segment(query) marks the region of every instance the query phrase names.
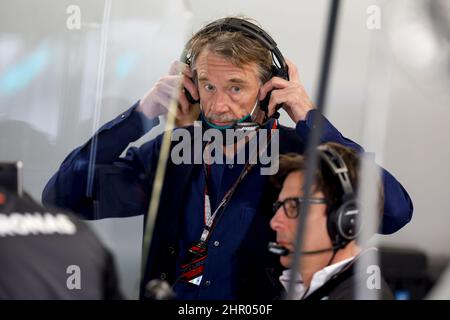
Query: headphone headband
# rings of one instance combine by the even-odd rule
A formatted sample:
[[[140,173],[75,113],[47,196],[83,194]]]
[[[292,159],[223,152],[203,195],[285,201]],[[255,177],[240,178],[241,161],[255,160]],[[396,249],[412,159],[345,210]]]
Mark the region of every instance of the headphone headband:
[[[198,32],[205,33],[212,31],[217,28],[222,31],[242,31],[252,35],[257,38],[262,42],[271,50],[278,46],[277,45],[273,38],[258,26],[246,20],[242,19],[229,17],[217,20],[210,23]]]
[[[343,190],[343,195],[338,206],[331,208],[327,220],[327,229],[334,248],[340,248],[345,247],[347,243],[355,239],[360,231],[359,210],[354,193],[354,189],[350,180],[348,168],[342,156],[332,146],[326,145],[321,145],[317,147],[320,157],[327,165],[331,170],[338,177]]]
[[[215,29],[222,31],[228,31],[233,32],[240,31],[245,33],[253,37],[262,43],[267,49],[271,51],[276,60],[278,64],[278,68],[282,70],[286,70],[286,76],[287,74],[287,65],[283,56],[277,46],[277,44],[273,38],[266,32],[262,29],[256,25],[246,20],[238,18],[229,17],[214,21],[205,26],[199,33],[205,33],[213,31]]]
[[[215,30],[222,31],[236,32],[241,31],[257,40],[272,53],[274,63],[278,69],[278,76],[289,80],[287,64],[283,56],[277,46],[277,44],[269,34],[258,26],[244,19],[231,17],[227,17],[211,22],[201,29],[197,34],[208,33]]]
[[[348,195],[352,195],[354,192],[349,176],[347,167],[342,157],[336,150],[329,146],[325,145],[319,145],[318,148],[321,159],[323,159],[327,163],[329,167],[332,171],[334,175],[337,175],[341,184],[342,188],[344,192],[344,197]]]

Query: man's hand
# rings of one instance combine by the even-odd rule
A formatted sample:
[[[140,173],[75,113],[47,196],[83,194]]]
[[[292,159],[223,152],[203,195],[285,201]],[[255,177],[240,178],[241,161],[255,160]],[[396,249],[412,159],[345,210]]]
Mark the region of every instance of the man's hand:
[[[189,116],[190,105],[183,91],[185,87],[194,99],[199,100],[199,95],[197,89],[191,78],[193,77],[191,70],[186,64],[179,61],[174,61],[171,66],[169,74],[161,78],[145,95],[141,100],[138,107],[137,106],[136,111],[142,112],[149,118],[154,118],[167,113],[171,100],[178,99],[178,108],[176,118],[179,120]]]
[[[305,120],[307,112],[314,108],[313,104],[300,81],[298,74],[297,68],[293,62],[287,59],[286,60],[289,70],[289,76],[290,80],[288,81],[279,77],[274,77],[267,82],[261,87],[259,95],[259,100],[263,100],[269,91],[273,90],[271,96],[268,107],[270,117],[275,111],[275,106],[282,103],[284,108],[292,120],[296,123],[301,120]]]

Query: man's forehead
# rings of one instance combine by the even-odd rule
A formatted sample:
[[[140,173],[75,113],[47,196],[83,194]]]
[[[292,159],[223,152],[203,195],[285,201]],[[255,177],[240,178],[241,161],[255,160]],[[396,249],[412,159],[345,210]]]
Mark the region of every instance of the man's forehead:
[[[288,174],[283,183],[282,189],[280,195],[280,197],[286,198],[284,197],[300,196],[304,193],[302,192],[303,182],[303,176],[304,178],[303,172],[297,171]]]
[[[198,80],[211,80],[220,77],[222,80],[233,83],[247,83],[257,77],[257,69],[254,63],[241,66],[237,66],[227,59],[211,52],[204,52],[198,56],[196,63],[196,69]]]
[[[283,183],[281,191],[279,195],[280,200],[284,200],[285,198],[294,197],[300,197],[304,196],[304,192],[305,172],[303,171],[296,171],[289,173]],[[323,191],[313,191],[312,197],[324,197]],[[313,185],[313,190],[316,190],[316,185]]]

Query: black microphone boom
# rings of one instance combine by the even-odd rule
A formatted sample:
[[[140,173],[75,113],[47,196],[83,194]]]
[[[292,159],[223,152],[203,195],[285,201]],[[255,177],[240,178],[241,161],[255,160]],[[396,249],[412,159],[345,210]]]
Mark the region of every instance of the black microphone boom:
[[[305,251],[301,251],[300,254],[302,255],[313,254],[317,254],[332,251],[339,248],[339,246],[335,246],[331,247],[317,250]]]
[[[283,246],[275,242],[269,242],[268,247],[269,252],[281,256],[286,256],[293,252],[290,251],[290,250]],[[327,248],[317,250],[305,251],[301,251],[300,253],[301,255],[316,254],[332,251],[336,250],[342,247],[342,245],[335,245],[335,246]]]
[[[286,256],[290,254],[290,251],[286,248],[275,242],[269,242],[268,247],[269,252],[281,256]]]

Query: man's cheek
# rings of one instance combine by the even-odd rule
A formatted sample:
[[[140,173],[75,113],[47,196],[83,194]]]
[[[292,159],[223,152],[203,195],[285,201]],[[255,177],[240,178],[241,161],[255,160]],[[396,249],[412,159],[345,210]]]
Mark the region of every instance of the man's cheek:
[[[248,114],[250,113],[248,111],[247,113],[247,109],[245,106],[239,105],[232,105],[230,108],[232,114],[235,119],[240,119]]]
[[[200,101],[204,114],[208,116],[211,112],[212,109],[210,104],[207,99],[203,99],[203,100],[201,99]]]

